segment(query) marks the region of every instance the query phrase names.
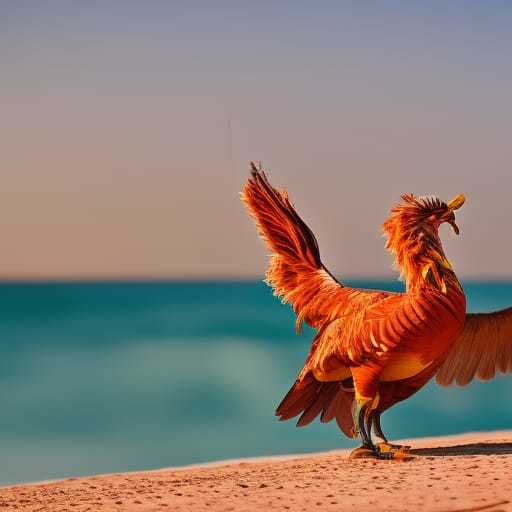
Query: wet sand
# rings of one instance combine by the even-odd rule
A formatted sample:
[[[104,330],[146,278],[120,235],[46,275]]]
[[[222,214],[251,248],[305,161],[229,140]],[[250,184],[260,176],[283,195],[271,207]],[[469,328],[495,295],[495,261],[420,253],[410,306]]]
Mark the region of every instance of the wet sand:
[[[348,460],[349,449],[310,455],[275,458],[247,459],[197,467],[163,469],[155,471],[105,475],[68,479],[51,483],[19,485],[0,489],[0,510],[77,512],[138,511],[253,511],[272,510],[305,511],[323,510],[350,511],[379,511],[487,512],[512,511],[512,431],[407,440],[403,442],[413,445],[413,459],[405,461]]]

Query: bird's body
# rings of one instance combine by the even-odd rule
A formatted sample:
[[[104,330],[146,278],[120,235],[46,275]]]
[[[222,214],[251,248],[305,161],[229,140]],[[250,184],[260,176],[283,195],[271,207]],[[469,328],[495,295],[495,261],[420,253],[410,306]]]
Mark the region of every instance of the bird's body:
[[[394,457],[400,452],[386,441],[380,426],[380,413],[415,393],[436,373],[450,354],[452,375],[458,371],[462,356],[453,356],[453,350],[466,324],[466,302],[463,290],[443,251],[437,230],[442,222],[449,222],[458,234],[454,213],[465,201],[462,195],[446,204],[435,198],[417,198],[409,194],[402,196],[403,202],[394,207],[383,228],[388,239],[387,248],[393,253],[406,285],[405,293],[357,289],[340,284],[323,266],[315,237],[293,208],[286,193],[273,188],[262,171],[253,164],[251,177],[242,191],[242,199],[255,219],[260,233],[272,251],[267,277],[267,282],[284,302],[291,304],[297,316],[297,328],[304,321],[317,330],[308,357],[294,384],[277,409],[276,414],[283,420],[299,415],[298,426],[306,425],[319,415],[323,423],[335,419],[345,434],[352,437],[360,434],[364,445],[379,457]],[[371,435],[380,439],[381,443],[375,443]],[[512,349],[509,362],[512,368]]]

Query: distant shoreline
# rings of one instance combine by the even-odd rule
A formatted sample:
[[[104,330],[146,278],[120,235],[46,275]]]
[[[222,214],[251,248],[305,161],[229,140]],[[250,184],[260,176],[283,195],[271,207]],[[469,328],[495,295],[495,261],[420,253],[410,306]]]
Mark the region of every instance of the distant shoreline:
[[[246,277],[226,276],[211,277],[207,276],[185,276],[181,277],[163,276],[115,276],[109,275],[103,276],[99,275],[67,276],[15,276],[11,277],[5,276],[0,276],[0,285],[7,284],[87,284],[199,284],[261,284],[265,287],[263,274],[259,276]],[[339,278],[344,284],[355,285],[367,283],[385,283],[402,284],[394,273],[387,276],[340,276]],[[474,284],[512,284],[512,276],[495,276],[467,277],[463,275],[459,277],[463,283]]]

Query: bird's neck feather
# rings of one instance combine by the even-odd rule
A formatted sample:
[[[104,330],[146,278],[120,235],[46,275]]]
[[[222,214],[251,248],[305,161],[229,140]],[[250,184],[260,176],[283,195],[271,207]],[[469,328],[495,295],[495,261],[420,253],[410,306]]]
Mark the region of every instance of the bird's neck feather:
[[[438,228],[434,226],[417,224],[403,226],[399,224],[391,228],[385,224],[384,228],[388,236],[388,241],[386,247],[395,255],[395,264],[401,272],[401,278],[405,281],[407,292],[416,292],[428,289],[435,289],[447,294],[448,289],[454,287],[460,290],[461,288],[457,278],[446,257],[438,233]]]

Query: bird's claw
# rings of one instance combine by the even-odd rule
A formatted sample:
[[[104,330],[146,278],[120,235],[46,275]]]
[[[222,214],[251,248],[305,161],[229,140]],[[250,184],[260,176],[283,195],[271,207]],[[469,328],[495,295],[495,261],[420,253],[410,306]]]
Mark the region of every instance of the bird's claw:
[[[402,460],[410,458],[409,451],[410,447],[408,446],[397,445],[385,442],[375,445],[374,453],[376,458],[380,459],[391,460],[389,459],[398,460]]]

